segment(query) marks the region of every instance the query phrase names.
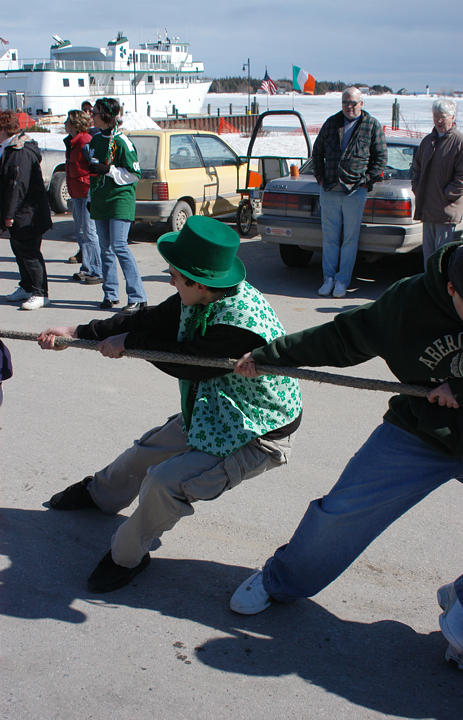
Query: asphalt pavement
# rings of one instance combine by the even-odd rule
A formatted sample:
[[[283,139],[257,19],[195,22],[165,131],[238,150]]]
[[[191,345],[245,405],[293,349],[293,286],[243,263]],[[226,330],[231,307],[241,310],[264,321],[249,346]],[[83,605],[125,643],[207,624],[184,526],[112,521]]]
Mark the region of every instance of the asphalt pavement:
[[[34,341],[9,340],[15,377],[4,384],[5,398],[0,414],[2,501],[2,680],[0,694],[1,720],[180,720],[193,718],[223,720],[430,718],[438,720],[460,720],[463,716],[463,674],[444,661],[446,644],[439,631],[436,589],[462,572],[460,547],[463,488],[453,480],[390,527],[337,581],[314,597],[286,606],[275,604],[260,616],[244,617],[232,613],[227,605],[234,588],[291,536],[310,499],[327,493],[352,454],[381,420],[387,404],[388,394],[304,382],[304,416],[289,467],[251,480],[213,502],[197,504],[195,515],[181,521],[152,551],[150,567],[125,588],[104,596],[87,592],[86,578],[109,548],[111,535],[131,509],[111,518],[91,510],[60,514],[43,505],[53,493],[103,467],[148,429],[179,409],[177,382],[143,361],[132,359],[109,360],[90,350],[42,351]],[[316,256],[307,269],[289,269],[281,263],[277,249],[252,236],[241,243],[240,254],[248,269],[248,279],[267,295],[289,332],[332,319],[336,312],[373,300],[395,279],[421,270],[421,258],[398,257],[370,264],[361,261],[346,299],[319,298],[316,291],[321,281],[320,258]],[[74,325],[110,314],[100,309],[101,286],[84,286],[69,280],[78,267],[63,262],[76,248],[70,216],[60,216],[42,244],[49,275],[51,306],[31,313],[0,300],[0,329],[37,333],[56,325]],[[165,265],[148,228],[131,247],[138,262],[150,304],[156,304],[172,292]],[[5,235],[0,238],[0,294],[12,292],[17,284],[17,267]],[[363,377],[393,379],[381,359],[345,371]]]

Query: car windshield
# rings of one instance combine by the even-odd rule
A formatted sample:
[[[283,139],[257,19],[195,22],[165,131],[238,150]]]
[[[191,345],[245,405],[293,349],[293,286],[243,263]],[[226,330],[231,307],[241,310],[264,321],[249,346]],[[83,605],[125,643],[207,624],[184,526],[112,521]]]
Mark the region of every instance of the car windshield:
[[[141,135],[133,136],[129,136],[136,148],[141,170],[141,177],[156,177],[157,169],[157,161],[159,142],[159,138],[156,136],[147,136]]]
[[[417,147],[415,145],[391,143],[387,145],[387,149],[388,155],[385,173],[388,178],[399,179],[411,179],[411,167]],[[300,174],[307,175],[313,174],[312,160],[310,158],[300,169]]]

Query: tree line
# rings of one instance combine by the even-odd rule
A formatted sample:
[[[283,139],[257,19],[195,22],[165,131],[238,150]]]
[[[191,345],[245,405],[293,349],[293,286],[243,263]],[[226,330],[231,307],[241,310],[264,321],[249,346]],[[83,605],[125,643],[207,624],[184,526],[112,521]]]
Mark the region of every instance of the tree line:
[[[260,87],[262,82],[262,78],[250,78],[248,86],[248,77],[237,76],[232,77],[216,78],[212,81],[209,93],[248,93],[248,88],[253,95]],[[342,81],[317,81],[316,79],[314,94],[319,95],[329,92],[341,92],[349,85]],[[391,88],[385,85],[381,85],[377,84],[370,86],[366,83],[357,82],[352,84],[358,87],[369,87],[370,92],[380,94],[393,92]],[[279,90],[287,92],[292,90],[292,81],[288,79],[273,79]]]

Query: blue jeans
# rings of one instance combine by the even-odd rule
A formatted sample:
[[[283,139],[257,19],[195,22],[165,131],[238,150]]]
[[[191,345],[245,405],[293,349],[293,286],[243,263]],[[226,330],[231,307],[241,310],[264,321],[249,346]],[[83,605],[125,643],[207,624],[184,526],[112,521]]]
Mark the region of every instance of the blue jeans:
[[[126,281],[126,290],[129,304],[146,301],[146,296],[139,271],[134,257],[128,245],[127,240],[131,222],[118,219],[110,219],[108,220],[95,220],[98,235],[100,243],[103,275],[103,289],[105,299],[113,301],[119,300],[119,292],[116,257],[119,262]]]
[[[338,481],[327,496],[312,501],[289,543],[279,548],[267,562],[263,571],[264,587],[270,595],[281,602],[289,602],[299,597],[308,597],[316,594],[334,580],[359,556],[361,552],[395,520],[441,485],[451,479],[463,477],[463,458],[449,456],[434,449],[415,436],[385,421],[375,431],[349,462]],[[455,584],[459,599],[463,602],[463,575]]]
[[[82,253],[81,271],[93,276],[102,277],[101,254],[99,241],[94,220],[91,219],[87,206],[88,200],[88,198],[72,198],[72,212],[77,234],[78,243]]]
[[[322,267],[324,280],[331,278],[347,287],[350,283],[357,254],[358,242],[362,217],[367,193],[366,188],[359,188],[349,195],[341,191],[334,190],[326,191],[321,187],[320,192],[321,220],[323,238],[322,251]]]

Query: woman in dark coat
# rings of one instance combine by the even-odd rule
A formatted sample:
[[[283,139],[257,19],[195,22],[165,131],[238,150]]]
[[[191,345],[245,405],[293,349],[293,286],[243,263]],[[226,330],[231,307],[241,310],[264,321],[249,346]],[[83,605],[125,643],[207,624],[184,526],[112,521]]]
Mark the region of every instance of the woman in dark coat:
[[[0,226],[9,230],[11,247],[18,265],[20,276],[19,287],[11,294],[4,297],[8,302],[21,302],[23,310],[33,310],[49,304],[46,267],[40,248],[43,233],[52,227],[48,199],[40,168],[41,154],[36,142],[20,131],[17,115],[11,111],[1,111],[0,116]]]

